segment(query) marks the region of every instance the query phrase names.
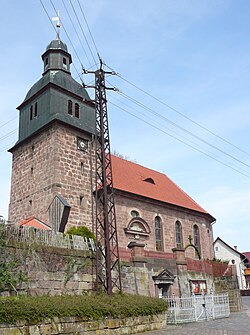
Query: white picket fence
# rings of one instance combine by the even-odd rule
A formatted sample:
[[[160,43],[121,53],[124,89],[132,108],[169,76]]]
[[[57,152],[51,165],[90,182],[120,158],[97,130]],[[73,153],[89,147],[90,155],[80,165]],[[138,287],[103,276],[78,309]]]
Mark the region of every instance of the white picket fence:
[[[215,295],[204,295],[178,298],[179,297],[169,297],[165,298],[168,306],[167,311],[167,324],[174,324],[191,322],[209,320],[213,319],[229,317],[230,313],[229,302],[228,294],[219,294]]]
[[[24,242],[28,244],[35,243],[48,246],[62,248],[71,249],[75,249],[95,252],[95,242],[93,239],[89,239],[74,235],[70,236],[70,235],[52,231],[37,229],[30,227],[21,227],[17,225],[2,225],[1,223],[0,227],[1,233],[6,241],[14,240],[18,242]]]

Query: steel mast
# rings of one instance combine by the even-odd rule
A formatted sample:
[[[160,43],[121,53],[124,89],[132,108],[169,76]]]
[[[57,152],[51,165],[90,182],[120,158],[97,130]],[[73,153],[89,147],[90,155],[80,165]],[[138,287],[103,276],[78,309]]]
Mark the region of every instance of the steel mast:
[[[94,72],[84,71],[86,73],[95,73],[95,103],[96,119],[95,146],[96,168],[96,186],[95,190],[96,210],[96,243],[97,247],[96,254],[96,286],[99,290],[101,285],[108,294],[112,294],[113,290],[122,291],[121,282],[120,263],[119,258],[118,241],[116,219],[113,183],[110,145],[107,106],[106,90],[116,90],[113,88],[107,88],[105,84],[105,74],[116,74],[112,72],[103,71],[102,65],[103,65],[100,59],[100,68]]]

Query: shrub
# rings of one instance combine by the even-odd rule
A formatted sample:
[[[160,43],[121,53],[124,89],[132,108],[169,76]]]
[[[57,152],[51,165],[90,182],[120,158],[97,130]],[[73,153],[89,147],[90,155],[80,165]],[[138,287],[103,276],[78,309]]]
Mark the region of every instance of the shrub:
[[[76,235],[81,236],[87,238],[91,238],[95,240],[95,235],[85,226],[79,226],[77,227],[70,227],[72,228],[68,229],[67,234],[72,235]]]
[[[120,318],[144,315],[152,315],[162,313],[166,310],[166,302],[162,299],[148,297],[123,294],[114,294],[110,296],[103,294],[94,294],[90,296],[72,296],[68,295],[62,296],[46,296],[34,297],[22,296],[16,297],[0,298],[0,322],[8,323],[12,324],[19,321],[34,322],[38,322],[48,318],[59,317],[64,317],[68,316],[79,317],[86,320],[97,320],[108,317],[113,318]]]

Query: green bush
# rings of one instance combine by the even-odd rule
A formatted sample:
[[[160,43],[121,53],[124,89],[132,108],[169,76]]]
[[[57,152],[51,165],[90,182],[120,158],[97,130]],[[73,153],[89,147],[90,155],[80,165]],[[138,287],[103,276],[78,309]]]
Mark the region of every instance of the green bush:
[[[162,313],[166,310],[166,302],[160,299],[142,296],[138,296],[123,294],[114,294],[110,296],[103,294],[96,294],[89,296],[71,296],[67,295],[63,296],[56,296],[52,297],[48,296],[33,297],[23,296],[16,297],[0,298],[0,323],[8,323],[12,324],[18,321],[37,322],[50,318],[57,317],[64,317],[68,316],[79,317],[86,320],[96,320],[108,317],[113,318],[121,318],[133,316],[150,315]]]
[[[70,227],[72,228],[68,229],[67,234],[72,235],[76,235],[81,236],[87,238],[91,238],[95,240],[95,235],[85,226],[79,226],[77,227]]]

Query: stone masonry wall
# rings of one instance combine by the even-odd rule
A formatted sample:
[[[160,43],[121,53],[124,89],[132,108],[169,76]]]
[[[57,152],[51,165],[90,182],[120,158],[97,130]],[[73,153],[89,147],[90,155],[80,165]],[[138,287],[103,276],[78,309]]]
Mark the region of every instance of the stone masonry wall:
[[[96,321],[87,321],[72,317],[56,318],[52,320],[47,320],[35,325],[27,325],[21,323],[17,326],[12,325],[0,324],[0,334],[9,335],[20,335],[24,334],[29,335],[71,335],[92,335],[96,334],[103,335],[109,334],[110,335],[116,335],[120,334],[127,335],[148,331],[159,330],[163,328],[166,324],[166,314],[159,314],[157,315],[133,317],[121,319],[108,319]]]
[[[116,203],[117,225],[119,240],[119,244],[120,248],[126,249],[129,242],[133,241],[145,244],[145,250],[150,252],[156,250],[154,230],[154,220],[156,216],[160,216],[163,226],[163,253],[172,253],[172,248],[176,247],[175,236],[175,223],[177,220],[181,222],[182,228],[183,242],[184,246],[189,243],[188,238],[189,235],[193,236],[193,228],[194,224],[198,225],[200,233],[201,251],[201,255],[203,259],[211,259],[214,257],[213,244],[213,238],[212,227],[208,220],[203,216],[197,213],[179,208],[170,207],[165,204],[161,205],[160,203],[141,198],[136,196],[130,196],[128,197],[120,192],[116,192]],[[146,221],[150,228],[151,233],[147,236],[140,236],[135,239],[136,231],[134,235],[125,233],[124,228],[126,228],[132,218],[131,213],[132,209],[139,212],[140,217]],[[195,252],[193,248],[188,248],[186,251],[186,257],[195,258]]]
[[[122,262],[121,270],[122,282],[123,291],[132,294],[147,295],[145,296],[157,297],[159,296],[159,292],[157,287],[154,282],[153,277],[158,275],[161,271],[167,268],[175,277],[177,274],[177,269],[176,264],[174,260],[164,260],[144,258],[140,260],[135,260],[131,262]],[[173,285],[171,285],[168,294],[170,295],[174,294],[177,295],[179,294],[178,285],[178,278],[176,278]]]
[[[190,281],[194,281],[198,280],[198,281],[202,280],[206,281],[207,289],[208,294],[215,291],[214,280],[214,279],[213,275],[208,274],[204,272],[200,272],[186,271],[179,270],[178,272],[179,288],[181,296],[190,296],[191,292]]]
[[[89,291],[93,289],[93,283],[95,279],[95,275],[93,273],[93,265],[94,267],[93,257],[90,252],[81,250],[66,249],[37,245],[27,245],[23,244],[18,247],[14,245],[1,249],[0,261],[6,263],[15,262],[16,266],[15,270],[17,274],[21,270],[25,278],[23,282],[16,287],[20,294],[41,295],[76,294],[81,294],[85,291]],[[7,291],[2,292],[2,295],[9,295],[15,293],[13,289],[11,292]]]
[[[9,220],[12,223],[17,223],[30,216],[34,216],[48,224],[47,210],[56,193],[62,195],[72,208],[70,214],[67,229],[72,225],[85,225],[92,228],[92,204],[91,173],[93,161],[91,163],[91,149],[89,136],[85,133],[61,124],[54,123],[53,125],[44,130],[38,135],[25,142],[13,150],[12,176],[11,189],[9,212]],[[89,141],[87,151],[82,151],[77,149],[77,137],[83,138]]]

